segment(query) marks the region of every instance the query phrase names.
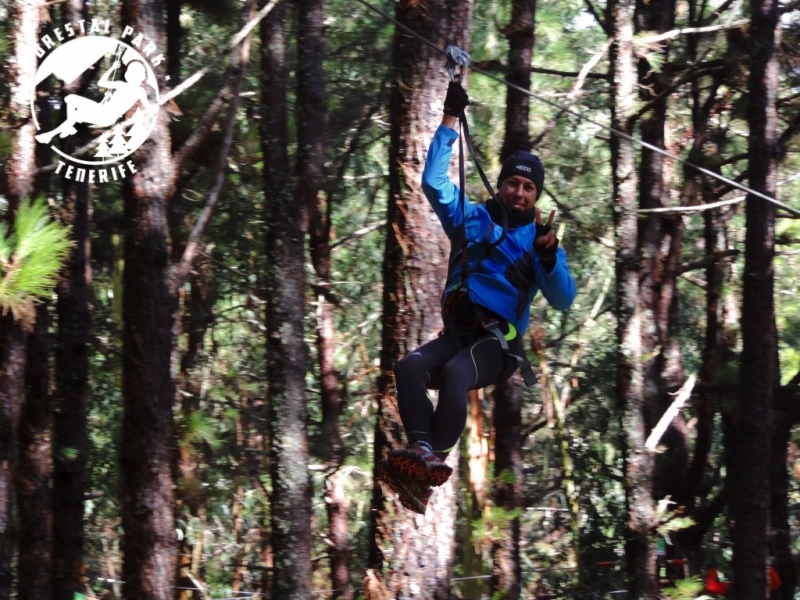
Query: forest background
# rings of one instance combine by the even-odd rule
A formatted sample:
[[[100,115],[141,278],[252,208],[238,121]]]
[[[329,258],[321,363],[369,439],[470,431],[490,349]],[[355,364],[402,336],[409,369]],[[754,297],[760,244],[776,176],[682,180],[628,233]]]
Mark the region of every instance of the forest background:
[[[159,598],[698,598],[712,565],[733,579],[736,599],[767,598],[767,564],[773,565],[784,583],[771,597],[793,599],[796,585],[800,321],[797,305],[797,138],[800,116],[798,2],[578,0],[403,0],[375,5],[385,16],[354,0],[271,2],[22,0],[0,3],[0,214],[4,222],[0,277],[0,598]],[[422,517],[407,513],[375,479],[375,464],[403,441],[392,390],[393,362],[439,330],[438,300],[446,269],[446,240],[419,189],[420,168],[440,115],[448,79],[442,50],[450,43],[472,52],[468,116],[478,156],[493,181],[505,156],[524,147],[540,154],[548,172],[541,210],[558,210],[557,228],[580,293],[569,312],[554,311],[537,298],[527,345],[541,382],[525,390],[518,379],[471,396],[468,427],[450,460],[457,471]],[[94,18],[142,31],[167,57],[156,70],[163,93],[185,85],[162,109],[150,139],[133,155],[138,173],[124,182],[90,186],[53,174],[47,146],[34,143],[29,99],[39,37],[61,24]],[[39,122],[58,124],[67,87],[36,95]],[[69,233],[69,249],[60,246],[41,233],[48,219]],[[467,164],[467,192],[475,201],[487,197],[474,168]],[[38,219],[22,201],[44,198],[50,216]],[[432,47],[391,22],[389,15],[433,43]],[[75,144],[91,140],[93,130],[80,127]]]

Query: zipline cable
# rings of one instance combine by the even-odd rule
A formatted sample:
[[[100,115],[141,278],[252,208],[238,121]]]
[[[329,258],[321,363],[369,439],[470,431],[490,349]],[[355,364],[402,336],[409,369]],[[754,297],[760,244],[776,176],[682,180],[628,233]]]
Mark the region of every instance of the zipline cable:
[[[770,196],[752,189],[734,180],[704,168],[667,151],[610,126],[589,117],[567,106],[540,96],[528,90],[470,64],[469,68],[473,71],[549,105],[612,133],[626,140],[676,161],[694,170],[754,196],[758,197],[796,216],[800,216],[800,210],[791,207]],[[447,56],[447,52],[417,32],[366,0],[356,0],[361,4],[390,21],[396,26],[445,56]]]

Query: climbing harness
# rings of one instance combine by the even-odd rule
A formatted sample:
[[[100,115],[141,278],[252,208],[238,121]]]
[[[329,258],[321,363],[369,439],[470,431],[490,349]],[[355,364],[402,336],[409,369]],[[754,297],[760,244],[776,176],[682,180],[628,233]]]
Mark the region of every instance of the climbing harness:
[[[461,343],[451,309],[456,296],[464,294],[468,297],[469,257],[469,241],[466,234],[466,212],[464,143],[466,145],[484,185],[489,194],[501,208],[502,233],[495,242],[489,242],[495,224],[491,222],[480,244],[483,252],[476,264],[476,271],[480,270],[482,260],[504,241],[508,232],[508,216],[486,175],[477,157],[473,146],[465,113],[462,111],[459,118],[459,200],[462,217],[462,222],[452,244],[451,254],[448,264],[448,283],[457,260],[461,259],[461,273],[460,282],[456,289],[452,290],[443,309],[446,329],[450,332],[459,348]],[[517,331],[513,324],[509,323],[509,334],[503,334],[498,320],[490,315],[483,307],[471,303],[477,319],[476,330],[479,325],[496,337],[504,353],[515,360],[527,386],[537,383],[537,378],[525,354],[520,339],[516,344],[513,352],[508,342],[517,338]],[[449,45],[446,50],[447,58],[446,69],[452,81],[459,81],[469,64],[470,54],[453,45]]]

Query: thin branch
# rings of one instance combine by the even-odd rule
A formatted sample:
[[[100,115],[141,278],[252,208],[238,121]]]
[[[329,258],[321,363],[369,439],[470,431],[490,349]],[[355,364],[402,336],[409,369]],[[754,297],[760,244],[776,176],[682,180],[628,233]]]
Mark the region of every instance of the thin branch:
[[[637,44],[651,44],[670,39],[687,34],[706,33],[734,29],[748,24],[749,20],[743,19],[729,24],[721,25],[715,25],[699,27],[691,27],[675,29],[669,31],[658,35],[640,38],[636,40]]]
[[[595,7],[590,0],[583,0],[586,7],[589,12],[595,19],[604,31],[610,37],[613,33],[607,22],[607,20],[602,18],[601,17]]]
[[[265,6],[234,36],[225,49],[221,52],[209,63],[204,67],[188,78],[181,84],[160,98],[159,102],[160,106],[166,103],[191,87],[212,70],[229,54],[247,38],[249,37],[255,27],[267,16],[280,0],[270,0],[270,2]]]
[[[226,168],[235,130],[235,119],[238,106],[238,99],[243,83],[246,67],[249,61],[251,27],[242,44],[237,69],[236,80],[233,87],[229,110],[223,132],[223,139],[219,152],[214,184],[209,194],[204,208],[191,232],[181,259],[174,273],[172,280],[172,290],[175,294],[183,284],[191,269],[193,261],[198,249],[201,236],[212,215],[225,179]],[[254,0],[250,0],[245,8],[246,14],[252,13]],[[274,0],[270,4],[274,6]]]
[[[613,37],[609,37],[603,47],[590,58],[580,71],[572,88],[565,99],[563,107],[555,117],[546,125],[544,129],[532,143],[533,148],[537,147],[540,142],[554,129],[561,117],[575,100],[591,70],[595,67],[602,57],[606,54],[614,39]]]
[[[682,72],[680,76],[664,88],[659,94],[652,98],[633,115],[627,119],[631,125],[648,112],[660,101],[671,94],[698,72],[700,63],[696,66],[692,66],[688,69]],[[709,54],[710,50],[707,50],[700,59],[702,61]],[[714,93],[709,95],[709,101],[714,99],[716,93],[716,89]]]
[[[335,243],[331,244],[331,252],[337,248],[346,244],[356,239],[359,239],[365,236],[369,233],[387,225],[385,220],[383,221],[376,222],[364,227],[363,227],[337,240]]]
[[[507,70],[506,66],[501,60],[488,60],[486,61],[475,61],[472,65],[483,70],[492,72],[504,76]],[[578,73],[541,67],[531,66],[528,70],[532,73],[544,74],[565,77],[572,79],[578,76]],[[586,78],[593,79],[600,79],[607,80],[609,75],[605,73],[589,73]]]
[[[703,19],[703,25],[709,25],[720,17],[736,0],[725,0],[725,2],[709,14],[707,18]]]
[[[732,199],[706,204],[688,206],[666,207],[647,209],[638,209],[637,213],[643,214],[652,213],[686,213],[701,212],[728,205],[737,204],[745,200],[747,196],[740,196]]]
[[[658,444],[661,438],[669,425],[681,409],[691,395],[697,377],[693,373],[686,381],[678,393],[676,398],[669,407],[654,428],[645,443],[645,449],[650,452],[655,452]]]
[[[681,277],[690,283],[691,283],[704,290],[707,288],[707,283],[704,281],[688,273],[683,273],[679,276]]]
[[[678,274],[682,274],[694,270],[706,267],[717,262],[721,259],[734,256],[738,256],[741,252],[737,249],[730,249],[723,251],[717,252],[700,260],[681,266],[678,270]]]
[[[231,64],[224,75],[224,85],[199,122],[192,134],[175,154],[174,160],[176,177],[179,176],[185,163],[193,156],[207,138],[224,105],[231,103],[231,85],[236,79],[236,70]]]

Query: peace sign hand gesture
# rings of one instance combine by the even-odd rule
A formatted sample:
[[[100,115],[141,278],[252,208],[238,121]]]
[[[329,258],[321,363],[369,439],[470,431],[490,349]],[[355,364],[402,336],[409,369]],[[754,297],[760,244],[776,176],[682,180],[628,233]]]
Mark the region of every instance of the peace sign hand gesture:
[[[554,222],[556,211],[552,210],[549,215],[547,223],[543,225],[542,221],[542,217],[540,209],[536,208],[535,214],[536,232],[533,248],[538,257],[541,264],[549,271],[555,266],[559,241],[555,234],[552,227]]]

